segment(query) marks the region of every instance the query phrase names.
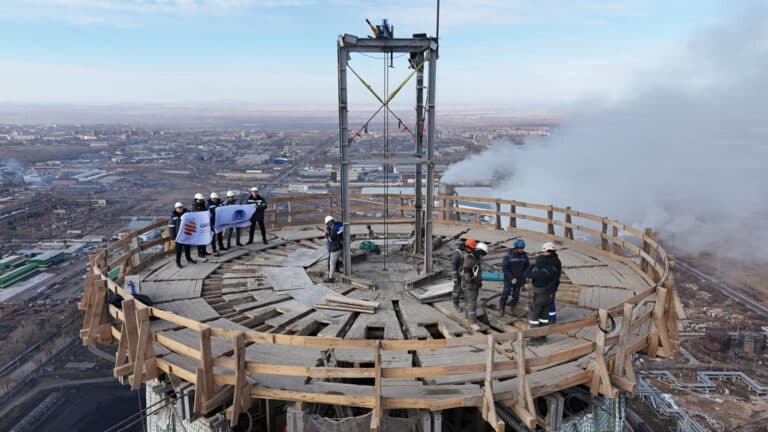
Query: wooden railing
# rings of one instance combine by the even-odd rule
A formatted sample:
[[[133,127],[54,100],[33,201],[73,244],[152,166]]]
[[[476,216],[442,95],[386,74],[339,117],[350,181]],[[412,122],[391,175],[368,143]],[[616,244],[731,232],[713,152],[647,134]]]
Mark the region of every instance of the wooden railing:
[[[125,377],[134,389],[161,372],[172,374],[196,385],[195,409],[203,414],[227,405],[227,415],[235,425],[240,413],[249,408],[251,398],[272,399],[363,407],[372,409],[371,430],[378,430],[384,409],[415,408],[438,410],[464,406],[475,406],[496,431],[503,430],[504,424],[496,415],[495,402],[505,403],[530,428],[536,421],[532,394],[527,378],[533,371],[589,356],[588,379],[578,375],[565,379],[560,385],[588,384],[592,393],[615,397],[618,387],[631,392],[636,384],[631,361],[633,353],[642,351],[651,356],[672,356],[678,347],[677,318],[682,312],[671,272],[673,263],[650,230],[642,231],[606,218],[570,209],[511,200],[441,195],[435,213],[439,223],[498,229],[517,229],[518,221],[523,220],[539,224],[542,231],[530,230],[564,242],[578,242],[579,247],[605,254],[630,266],[648,281],[650,288],[612,307],[602,309],[594,316],[551,326],[491,335],[477,335],[435,340],[365,340],[276,334],[253,331],[235,331],[211,326],[140,302],[121,284],[123,276],[171,250],[172,242],[166,237],[143,243],[139,241],[140,234],[164,228],[166,221],[158,222],[135,232],[92,255],[83,298],[79,306],[86,312],[81,337],[85,344],[118,342],[114,376]],[[349,368],[337,367],[290,366],[245,361],[246,347],[254,345],[285,345],[312,350],[337,348],[362,350],[373,354],[373,365]],[[414,378],[425,379],[470,373],[483,374],[482,393],[452,398],[402,398],[382,396],[382,378]],[[276,389],[249,385],[246,373],[325,379],[373,380],[374,384],[367,393],[351,395]],[[337,199],[330,194],[271,199],[272,208],[266,213],[273,226],[317,224],[324,214],[335,212]],[[385,351],[409,351],[450,349],[465,346],[483,346],[487,354],[486,362],[440,366],[391,367],[381,364],[381,353]],[[595,336],[588,345],[542,357],[525,356],[526,341],[533,337],[559,333],[571,335],[589,328],[594,328]],[[167,321],[179,328],[191,329],[199,335],[199,346],[188,346],[150,329],[150,318]],[[353,223],[371,209],[381,211],[382,206],[371,201],[394,198],[381,195],[354,195]],[[397,195],[389,206],[393,217],[405,218],[416,209],[408,203],[415,198],[411,195]],[[516,371],[517,389],[493,392],[493,373]],[[214,357],[211,352],[211,338],[227,339],[232,345],[232,355]],[[155,343],[192,361],[176,363],[154,355]],[[474,216],[495,216],[493,223],[462,222],[455,217],[460,214]],[[459,201],[492,204],[493,210],[458,208]],[[618,331],[606,333],[609,317],[615,315],[621,323]],[[106,303],[107,291],[123,297],[120,307]],[[514,355],[501,350],[501,343],[515,346]],[[120,271],[114,281],[107,275],[119,265]],[[148,255],[148,249],[162,245],[163,251]],[[586,238],[574,237],[575,232],[584,233]],[[507,227],[502,227],[502,218],[508,218]]]

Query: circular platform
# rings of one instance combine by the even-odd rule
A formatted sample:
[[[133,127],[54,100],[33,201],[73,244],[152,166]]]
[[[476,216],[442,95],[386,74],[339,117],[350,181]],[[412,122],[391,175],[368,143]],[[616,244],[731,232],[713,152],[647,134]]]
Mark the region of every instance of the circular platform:
[[[668,275],[668,257],[654,240],[641,234],[637,246],[626,235],[627,227],[601,217],[602,231],[574,224],[571,218],[598,217],[564,209],[565,222],[545,218],[546,234],[512,227],[444,221],[434,224],[434,272],[423,275],[421,257],[413,255],[413,224],[388,225],[388,239],[378,238],[384,227],[373,224],[373,239],[364,224],[353,225],[354,246],[364,240],[375,242],[385,253],[362,256],[354,261],[350,277],[337,277],[335,283],[322,283],[328,267],[323,234],[315,225],[284,226],[270,231],[270,243],[235,247],[218,256],[178,269],[171,256],[163,252],[148,256],[130,252],[113,260],[133,270],[122,270],[120,285],[106,279],[105,254],[94,256],[94,268],[84,306],[87,312],[83,335],[85,342],[119,338],[117,376],[130,375],[135,384],[165,372],[199,386],[199,411],[208,412],[221,406],[230,406],[233,420],[252,397],[367,407],[376,410],[404,408],[444,409],[475,405],[495,428],[499,421],[482,400],[508,404],[526,425],[536,422],[532,399],[577,385],[586,385],[594,392],[614,397],[617,388],[632,389],[635,378],[628,360],[635,351],[667,355],[675,350],[675,293]],[[491,245],[485,264],[490,271],[500,271],[501,259],[516,238],[525,238],[529,254],[535,255],[544,241],[558,241],[563,273],[557,297],[558,325],[535,329],[527,329],[528,291],[523,291],[521,305],[500,320],[496,296],[501,292],[501,282],[485,282],[478,300],[480,325],[471,326],[445,296],[452,285],[446,268],[453,243],[470,237]],[[113,322],[88,314],[106,289],[121,294],[127,303],[109,307]],[[512,207],[506,213],[497,205],[497,221],[506,216],[523,219],[524,203],[499,201]],[[131,300],[127,286],[152,300],[152,308]],[[130,240],[123,244],[133,252],[159,247],[160,243],[130,246]],[[533,346],[527,339],[547,334],[547,343]],[[551,234],[559,223],[564,227],[562,237]],[[574,240],[573,230],[589,234]]]

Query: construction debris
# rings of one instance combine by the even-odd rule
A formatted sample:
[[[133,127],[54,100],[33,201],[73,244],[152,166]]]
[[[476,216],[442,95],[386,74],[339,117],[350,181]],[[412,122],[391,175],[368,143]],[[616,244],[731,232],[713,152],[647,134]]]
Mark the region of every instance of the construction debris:
[[[335,294],[326,294],[325,299],[326,303],[319,303],[315,305],[316,308],[323,309],[329,309],[353,312],[358,312],[370,314],[374,314],[376,309],[380,306],[380,302],[355,299]]]

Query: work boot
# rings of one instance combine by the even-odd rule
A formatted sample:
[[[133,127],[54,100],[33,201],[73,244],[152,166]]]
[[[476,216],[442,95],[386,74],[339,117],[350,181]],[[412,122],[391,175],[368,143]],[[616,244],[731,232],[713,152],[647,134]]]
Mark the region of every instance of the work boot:
[[[176,266],[179,268],[183,268],[183,266],[180,261],[176,261]]]
[[[463,312],[463,308],[461,307],[460,302],[458,298],[454,298],[453,301],[453,305],[456,311],[460,313]]]
[[[241,247],[245,245],[238,240],[236,244],[238,245],[236,246],[241,246]]]
[[[191,258],[187,258],[188,263],[195,264],[198,262],[196,261]]]
[[[505,309],[506,305],[503,303],[500,304],[499,314],[499,318],[503,318],[505,313]]]
[[[328,283],[335,283],[335,279],[331,277],[327,277],[323,279],[323,282]]]

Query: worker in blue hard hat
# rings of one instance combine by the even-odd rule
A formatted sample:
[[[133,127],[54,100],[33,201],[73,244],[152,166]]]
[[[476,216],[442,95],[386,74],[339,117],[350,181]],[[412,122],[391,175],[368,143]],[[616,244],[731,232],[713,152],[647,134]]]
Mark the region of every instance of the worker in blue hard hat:
[[[519,302],[520,292],[525,280],[525,274],[530,264],[528,255],[525,251],[525,241],[519,238],[514,241],[512,249],[503,257],[502,266],[503,276],[503,288],[500,299],[499,308],[499,316],[503,319],[510,293],[512,297],[511,308],[512,312],[517,306]]]

